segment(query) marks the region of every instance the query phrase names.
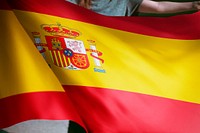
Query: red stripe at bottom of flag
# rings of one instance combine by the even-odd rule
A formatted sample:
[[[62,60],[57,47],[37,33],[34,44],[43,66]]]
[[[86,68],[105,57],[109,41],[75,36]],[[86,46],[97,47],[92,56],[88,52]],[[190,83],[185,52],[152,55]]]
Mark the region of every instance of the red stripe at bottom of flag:
[[[200,129],[199,122],[200,124],[200,104],[191,103],[182,101],[175,100],[159,97],[136,93],[114,90],[101,88],[73,86],[64,86],[66,91],[79,113],[81,117],[85,123],[87,128],[89,132],[94,133],[199,133]]]
[[[81,119],[77,116],[76,112],[70,103],[70,102],[65,92],[38,92],[36,93],[29,93],[12,96],[6,98],[0,99],[0,103],[1,107],[0,112],[0,128],[3,128],[8,127],[14,124],[28,120],[40,119],[53,120],[71,120],[75,121],[80,124],[82,124]],[[9,115],[4,115],[7,114]]]

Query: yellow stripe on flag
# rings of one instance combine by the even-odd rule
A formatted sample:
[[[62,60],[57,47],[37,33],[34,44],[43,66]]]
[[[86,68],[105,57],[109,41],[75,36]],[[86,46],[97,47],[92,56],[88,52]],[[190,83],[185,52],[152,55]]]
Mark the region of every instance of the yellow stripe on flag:
[[[52,55],[52,51],[49,51],[50,55],[50,57],[53,63],[54,63],[54,60]]]
[[[35,47],[32,41],[16,18],[12,11],[0,10],[0,31],[1,29],[0,36],[1,47],[0,50],[0,88],[2,89],[0,94],[0,98],[8,97],[8,96],[25,93],[30,92],[53,91],[63,91],[63,90],[59,82],[40,54]]]
[[[59,59],[62,67],[63,67],[63,63],[62,58],[60,52],[61,51],[58,51]]]
[[[200,40],[183,40],[173,39],[154,37],[132,33],[127,32],[86,23],[53,16],[21,11],[16,11],[18,18],[27,31],[31,32],[36,30],[45,36],[48,33],[41,29],[39,25],[46,24],[55,24],[59,22],[62,25],[80,31],[81,35],[74,39],[83,41],[86,48],[90,48],[88,40],[94,40],[98,50],[104,54],[100,56],[104,61],[102,66],[106,73],[98,73],[94,71],[93,57],[90,56],[90,52],[86,52],[90,62],[90,67],[87,69],[79,71],[64,69],[54,66],[51,67],[63,85],[69,85],[93,86],[97,87],[108,88],[141,93],[169,98],[191,102],[200,103],[200,97],[199,99],[200,89],[199,91],[200,85],[199,79],[200,71],[199,72],[200,64],[199,60],[200,56]],[[36,20],[40,18],[40,21],[36,21],[35,25],[31,27],[32,21],[29,20]]]
[[[56,63],[59,67],[59,64],[57,56],[57,52],[55,51],[53,51],[55,57]]]
[[[66,60],[66,56],[65,58],[64,54],[62,54],[64,61],[65,66],[67,66],[68,65]]]

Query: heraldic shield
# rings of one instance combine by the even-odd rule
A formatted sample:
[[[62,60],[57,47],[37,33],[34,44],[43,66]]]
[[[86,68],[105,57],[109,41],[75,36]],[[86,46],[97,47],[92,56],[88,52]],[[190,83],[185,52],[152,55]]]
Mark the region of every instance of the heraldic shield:
[[[69,69],[78,70],[85,69],[89,67],[89,62],[83,42],[81,41],[67,38],[58,36],[59,37],[53,36],[45,36],[47,44],[47,46],[49,50],[51,58],[53,62],[56,66],[63,67]]]

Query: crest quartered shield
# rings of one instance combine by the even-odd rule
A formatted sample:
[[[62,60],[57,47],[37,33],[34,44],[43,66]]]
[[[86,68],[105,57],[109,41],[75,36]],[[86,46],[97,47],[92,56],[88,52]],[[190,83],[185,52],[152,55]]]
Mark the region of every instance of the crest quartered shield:
[[[88,57],[87,52],[91,52],[90,53],[89,55],[93,58],[94,64],[94,71],[97,72],[105,73],[105,70],[101,68],[104,61],[100,56],[102,56],[102,52],[98,51],[96,47],[95,41],[89,40],[87,40],[87,42],[90,47],[91,48],[85,48],[84,42],[80,40],[75,39],[81,35],[79,31],[62,26],[59,24],[44,24],[40,27],[50,35],[45,35],[44,38],[46,42],[42,44],[41,37],[41,36],[39,32],[32,32],[33,38],[34,36],[34,41],[37,48],[43,56],[45,58],[46,54],[43,54],[47,52],[50,57],[50,59],[54,65],[59,66],[57,67],[73,70],[83,70],[89,68],[90,66],[89,58]]]
[[[49,36],[45,36],[47,44],[50,54],[52,60],[55,65],[61,67],[66,67],[70,69],[85,69],[89,67],[89,63],[87,54],[86,53],[84,45],[82,41],[72,39],[61,37]]]

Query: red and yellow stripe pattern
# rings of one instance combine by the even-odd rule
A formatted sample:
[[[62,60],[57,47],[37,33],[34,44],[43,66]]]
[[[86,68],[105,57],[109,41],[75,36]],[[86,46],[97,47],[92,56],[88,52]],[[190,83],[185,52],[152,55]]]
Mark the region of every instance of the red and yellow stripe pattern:
[[[1,29],[0,34],[1,49],[0,50],[0,116],[0,129],[5,128],[18,123],[28,120],[44,119],[47,120],[71,120],[78,121],[82,123],[79,116],[73,106],[71,102],[59,81],[55,75],[41,56],[35,47],[33,42],[28,35],[21,25],[13,12],[6,3],[7,2],[3,1],[0,7],[0,16],[1,21],[0,28]],[[2,6],[6,8],[1,7]]]
[[[55,74],[84,123],[88,131],[96,133],[126,132],[177,133],[189,133],[187,132],[198,133],[200,130],[199,126],[200,120],[200,100],[199,95],[200,91],[199,72],[200,65],[199,61],[200,55],[200,27],[198,23],[200,18],[198,13],[167,18],[135,17],[128,18],[118,17],[108,17],[99,15],[66,2],[53,0],[46,3],[45,10],[36,0],[18,1],[9,1],[14,10],[15,15],[29,36],[29,43],[25,47],[33,47],[31,41],[31,33],[36,31],[42,33],[41,42],[45,43],[45,35],[47,34],[40,26],[44,24],[60,24],[80,32],[82,34],[72,39],[78,40],[83,42],[87,52],[88,60],[90,64],[88,68],[79,70],[69,69],[57,66],[52,60],[53,56],[52,51],[48,52],[49,48],[45,47],[46,51],[46,60]],[[90,51],[97,54],[101,53],[100,59],[92,57]],[[18,93],[8,93],[2,96],[2,98],[16,94],[22,94],[17,89]],[[96,49],[91,47],[91,42],[87,40],[94,40]],[[36,88],[40,89],[31,92],[45,91],[42,86]],[[103,72],[95,71],[96,69],[104,71]],[[27,62],[32,58],[26,58]],[[50,71],[48,67],[43,69]],[[46,86],[44,88],[51,88],[52,84],[50,87]],[[61,88],[61,90],[54,91],[63,92]],[[96,62],[101,59],[100,63]],[[44,76],[44,72],[40,73]]]

